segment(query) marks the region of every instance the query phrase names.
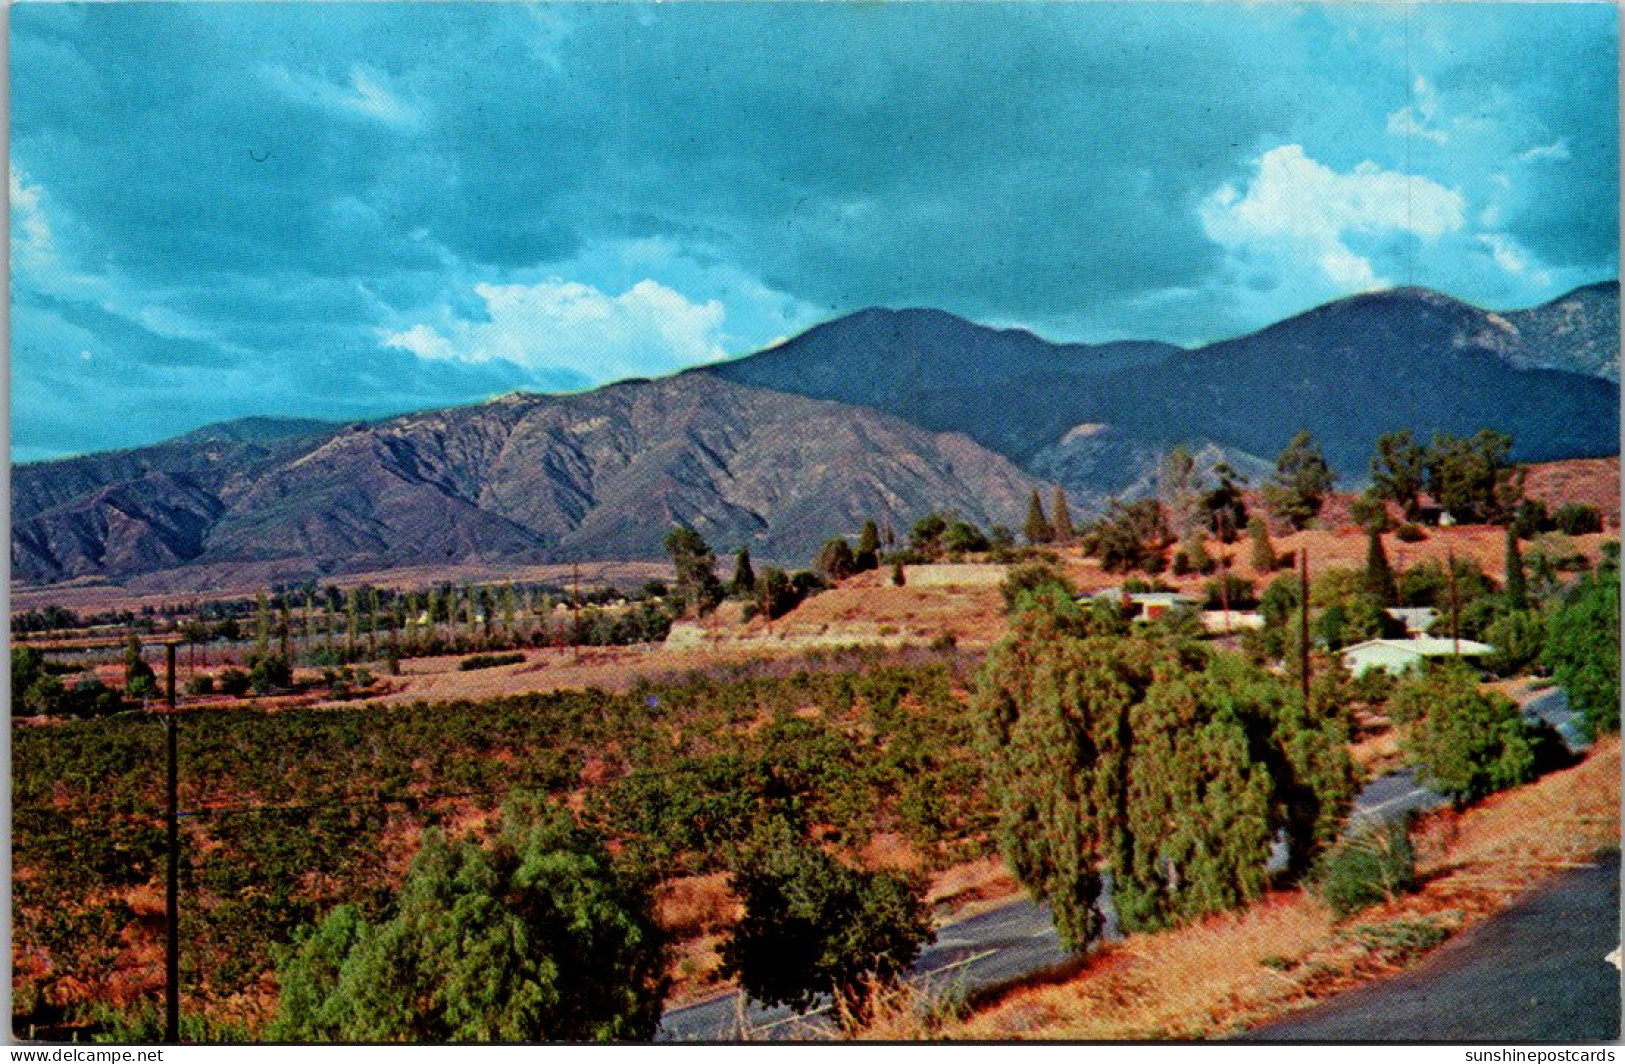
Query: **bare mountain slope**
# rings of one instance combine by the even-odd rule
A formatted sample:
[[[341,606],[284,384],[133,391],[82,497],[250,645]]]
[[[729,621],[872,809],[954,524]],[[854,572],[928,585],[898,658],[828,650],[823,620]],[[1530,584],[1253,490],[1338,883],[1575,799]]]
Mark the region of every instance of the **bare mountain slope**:
[[[510,396],[486,404],[410,415],[277,441],[276,449],[202,434],[131,452],[23,466],[15,470],[13,578],[34,584],[88,576],[122,577],[185,565],[218,567],[286,561],[280,571],[315,573],[462,562],[661,557],[664,534],[678,521],[698,529],[720,553],[748,543],[756,556],[803,565],[829,535],[851,533],[869,516],[904,527],[929,509],[950,506],[977,522],[1017,523],[1035,481],[962,435],[930,433],[877,411],[744,387],[698,374],[657,381],[629,382],[573,397]]]

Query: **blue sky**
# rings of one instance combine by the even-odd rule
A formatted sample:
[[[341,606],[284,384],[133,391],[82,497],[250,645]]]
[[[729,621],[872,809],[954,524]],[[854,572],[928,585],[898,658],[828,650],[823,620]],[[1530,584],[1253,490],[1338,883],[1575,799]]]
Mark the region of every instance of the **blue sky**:
[[[232,416],[275,414],[347,419],[481,399],[514,388],[566,390],[754,351],[819,321],[871,305],[926,305],[1067,340],[1154,338],[1189,344],[1235,335],[1353,291],[1414,282],[1498,309],[1531,305],[1618,272],[1617,14],[1611,5],[825,4],[670,5],[21,4],[11,14],[12,449],[18,461],[144,443]]]

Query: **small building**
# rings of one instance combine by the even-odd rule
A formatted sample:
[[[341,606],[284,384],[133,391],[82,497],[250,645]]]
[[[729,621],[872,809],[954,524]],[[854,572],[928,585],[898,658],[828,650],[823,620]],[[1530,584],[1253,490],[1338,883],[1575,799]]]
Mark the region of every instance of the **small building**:
[[[1385,611],[1388,616],[1403,623],[1408,636],[1418,636],[1426,634],[1439,617],[1437,611],[1430,607],[1413,607],[1411,608],[1389,608]]]
[[[1458,656],[1464,659],[1478,659],[1493,653],[1495,647],[1471,640],[1430,637],[1417,637],[1408,639],[1379,639],[1365,642],[1343,649],[1343,662],[1353,676],[1358,677],[1379,667],[1393,676],[1414,669],[1420,669],[1425,661]]]
[[[1200,615],[1204,630],[1210,634],[1229,634],[1240,631],[1261,629],[1266,625],[1263,615],[1255,611],[1246,611],[1234,610],[1227,612],[1220,610],[1207,610]]]
[[[1175,592],[1126,592],[1120,589],[1107,589],[1090,596],[1091,601],[1107,603],[1118,606],[1133,606],[1132,621],[1152,621],[1177,608],[1199,608],[1204,600],[1198,597]]]

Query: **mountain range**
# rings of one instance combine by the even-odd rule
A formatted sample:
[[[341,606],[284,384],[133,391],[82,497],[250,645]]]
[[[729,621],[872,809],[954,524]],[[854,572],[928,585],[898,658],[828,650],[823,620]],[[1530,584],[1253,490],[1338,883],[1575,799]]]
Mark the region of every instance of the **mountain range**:
[[[763,352],[655,381],[628,381],[573,396],[510,395],[487,403],[347,425],[259,417],[210,427],[150,447],[14,467],[12,483],[12,579],[31,584],[187,570],[201,579],[245,566],[287,578],[415,565],[659,557],[671,524],[689,523],[721,552],[747,543],[758,557],[804,565],[821,542],[872,517],[903,529],[927,510],[949,506],[978,523],[1019,525],[1029,492],[1063,484],[1083,514],[1100,508],[1108,497],[1152,490],[1157,459],[1177,442],[1195,447],[1206,464],[1225,460],[1258,483],[1295,430],[1310,428],[1348,487],[1360,480],[1377,434],[1408,427],[1421,438],[1493,427],[1513,435],[1517,459],[1531,461],[1618,453],[1618,283],[1582,288],[1540,308],[1496,314],[1424,289],[1407,288],[1346,298],[1245,336],[1191,350],[1154,342],[1054,345],[1024,330],[990,329],[937,310],[866,310],[822,325]]]

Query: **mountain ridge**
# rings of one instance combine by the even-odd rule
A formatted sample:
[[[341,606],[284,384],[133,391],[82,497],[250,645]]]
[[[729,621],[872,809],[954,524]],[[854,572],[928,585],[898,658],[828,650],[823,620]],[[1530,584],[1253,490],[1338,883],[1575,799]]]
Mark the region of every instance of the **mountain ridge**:
[[[15,468],[12,559],[14,579],[44,584],[88,576],[119,578],[180,566],[257,566],[271,561],[310,575],[405,566],[490,561],[539,562],[606,557],[660,558],[664,536],[674,522],[697,528],[722,552],[747,543],[759,558],[804,565],[827,535],[854,531],[866,517],[905,525],[927,509],[950,505],[978,523],[1018,522],[1029,491],[1047,487],[962,435],[931,433],[876,411],[702,378],[673,377],[562,397],[534,396],[411,414],[282,439],[276,447],[230,441],[197,448],[180,438],[140,451]],[[48,491],[44,483],[81,485],[80,491]]]
[[[1395,428],[1468,434],[1487,425],[1513,434],[1520,461],[1618,453],[1618,387],[1601,375],[1617,363],[1617,282],[1583,287],[1529,311],[1489,312],[1427,289],[1394,289],[1337,300],[1252,333],[1190,350],[1151,342],[1052,344],[1025,329],[992,329],[931,308],[870,309],[822,324],[761,353],[651,381],[634,379],[564,396],[513,392],[484,403],[345,424],[261,416],[207,426],[148,447],[13,466],[13,577],[43,583],[87,577],[117,578],[174,567],[278,565],[320,573],[454,562],[656,558],[671,523],[692,524],[721,552],[747,543],[758,557],[803,565],[819,543],[872,517],[904,528],[926,510],[951,506],[978,523],[1019,524],[1029,492],[1064,484],[1081,516],[1099,510],[1109,498],[1152,491],[1157,461],[1175,442],[1194,447],[1207,465],[1223,460],[1259,484],[1291,433],[1309,426],[1348,485],[1360,479],[1375,435]],[[1591,375],[1551,367],[1573,361],[1594,367]]]

